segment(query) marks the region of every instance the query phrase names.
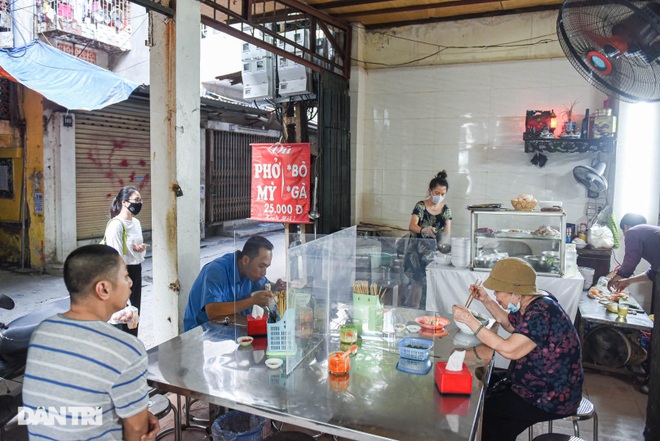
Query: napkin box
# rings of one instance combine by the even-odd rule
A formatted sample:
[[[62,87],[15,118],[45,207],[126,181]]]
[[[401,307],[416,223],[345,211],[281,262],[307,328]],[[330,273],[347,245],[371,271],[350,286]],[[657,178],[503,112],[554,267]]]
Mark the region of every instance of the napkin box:
[[[254,318],[251,314],[247,316],[247,335],[252,336],[267,335],[267,314],[265,314],[260,318]]]
[[[450,371],[446,369],[446,362],[437,362],[435,372],[435,381],[440,393],[453,394],[471,394],[472,388],[472,375],[465,364],[464,362],[460,371]]]

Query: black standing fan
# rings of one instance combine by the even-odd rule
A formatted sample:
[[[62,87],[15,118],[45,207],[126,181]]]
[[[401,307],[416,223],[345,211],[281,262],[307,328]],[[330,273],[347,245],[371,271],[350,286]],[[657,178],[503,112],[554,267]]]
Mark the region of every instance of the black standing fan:
[[[660,102],[660,1],[599,0],[565,0],[560,10],[557,23],[557,31],[560,44],[567,58],[583,77],[600,90],[609,95],[615,95],[627,102]]]

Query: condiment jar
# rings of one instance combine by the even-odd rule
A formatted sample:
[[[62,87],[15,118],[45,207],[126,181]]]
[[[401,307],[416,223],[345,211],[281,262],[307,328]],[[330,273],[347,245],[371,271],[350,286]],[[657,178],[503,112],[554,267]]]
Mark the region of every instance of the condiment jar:
[[[347,343],[351,344],[356,342],[358,338],[358,333],[357,326],[351,323],[347,323],[340,327],[340,341],[343,343]]]
[[[349,372],[350,368],[350,358],[348,355],[344,356],[345,352],[337,351],[329,354],[328,362],[329,372],[334,375],[345,375]]]

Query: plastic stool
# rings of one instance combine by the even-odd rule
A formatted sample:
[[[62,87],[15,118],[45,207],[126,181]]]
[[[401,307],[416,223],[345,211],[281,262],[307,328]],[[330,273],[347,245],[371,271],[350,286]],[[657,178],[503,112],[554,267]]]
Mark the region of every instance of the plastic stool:
[[[155,393],[154,395],[150,396],[148,404],[148,411],[150,412],[159,420],[166,416],[171,410],[174,414],[175,428],[178,418],[177,412],[167,397],[161,394]],[[174,428],[169,428],[158,433],[155,440],[159,440],[173,432],[175,432],[175,439],[178,438]]]
[[[308,434],[302,432],[290,431],[282,431],[274,434],[264,439],[264,441],[314,441],[315,439],[314,437]]]
[[[562,419],[572,421],[575,437],[580,437],[578,422],[590,419],[594,420],[593,440],[598,441],[598,420],[597,413],[593,404],[587,398],[582,398],[581,402],[575,414]],[[548,421],[549,425],[549,433],[552,434],[552,421]],[[533,440],[536,441],[538,437]]]
[[[586,441],[581,438],[569,435],[561,434],[549,433],[547,434],[540,435],[532,441]]]

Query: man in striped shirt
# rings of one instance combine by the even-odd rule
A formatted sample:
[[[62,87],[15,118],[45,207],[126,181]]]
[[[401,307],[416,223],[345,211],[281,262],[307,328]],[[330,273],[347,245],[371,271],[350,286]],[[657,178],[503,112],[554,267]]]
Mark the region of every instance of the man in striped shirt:
[[[41,323],[32,336],[29,347],[23,389],[23,405],[22,422],[28,425],[29,440],[153,440],[159,430],[158,420],[147,410],[149,396],[146,378],[147,362],[146,351],[139,339],[108,324],[111,315],[125,306],[131,291],[131,282],[124,262],[115,249],[105,245],[88,245],[77,249],[67,257],[64,267],[64,279],[71,298],[71,308],[67,313],[55,315]]]

